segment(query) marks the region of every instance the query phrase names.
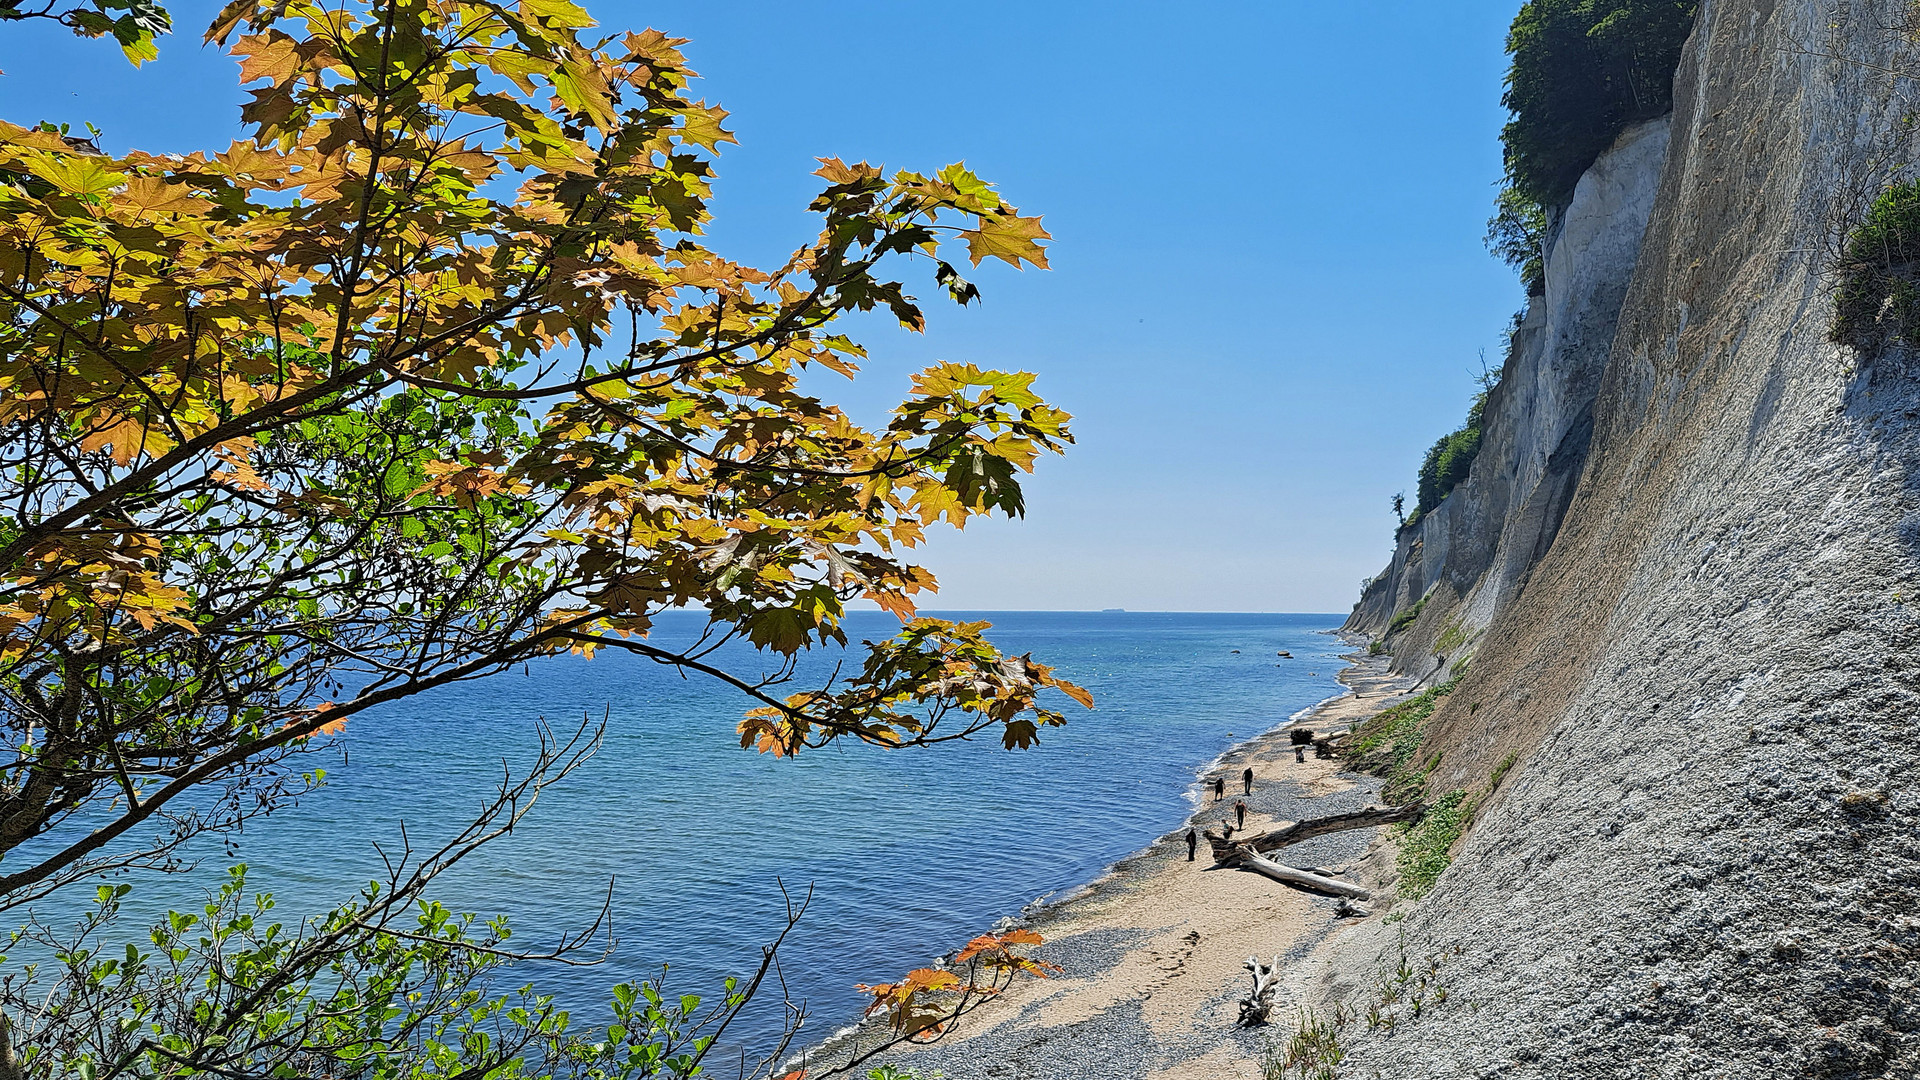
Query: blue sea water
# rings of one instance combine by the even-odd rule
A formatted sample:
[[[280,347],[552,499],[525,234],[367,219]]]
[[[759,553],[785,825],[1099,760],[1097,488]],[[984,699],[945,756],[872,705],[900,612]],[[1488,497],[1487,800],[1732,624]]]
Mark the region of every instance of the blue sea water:
[[[994,623],[990,637],[1005,650],[1030,653],[1097,696],[1091,713],[1058,696],[1068,727],[1044,730],[1039,748],[1009,753],[994,739],[890,753],[852,744],[780,760],[739,749],[734,727],[749,702],[728,687],[624,654],[559,658],[391,706],[355,719],[340,740],[326,786],[291,810],[251,824],[236,842],[252,886],[275,893],[281,917],[324,910],[378,871],[373,842],[395,843],[403,823],[417,847],[445,839],[484,801],[508,763],[527,758],[536,716],[568,729],[585,717],[608,720],[604,746],[588,764],[545,794],[522,825],[441,880],[436,895],[451,908],[509,916],[519,943],[535,947],[594,919],[612,882],[617,950],[605,965],[585,969],[533,964],[515,972],[593,1020],[602,1017],[608,985],[654,974],[669,961],[673,993],[711,993],[724,973],[748,973],[783,920],[782,882],[796,895],[813,888],[812,907],[781,953],[788,989],[811,1006],[819,1036],[858,1012],[854,983],[885,981],[948,950],[1039,897],[1071,890],[1184,821],[1199,773],[1227,747],[1339,692],[1337,615],[1005,612],[948,615]],[[141,887],[141,904],[190,902],[211,875]],[[668,644],[695,635],[704,616],[678,612],[664,617],[655,635]],[[887,637],[898,623],[878,611],[849,617],[851,639]],[[723,667],[753,673],[765,663],[749,649],[721,653]],[[777,1009],[758,1009],[739,1033],[751,1040],[778,1022]],[[846,654],[817,649],[800,667],[817,678]]]

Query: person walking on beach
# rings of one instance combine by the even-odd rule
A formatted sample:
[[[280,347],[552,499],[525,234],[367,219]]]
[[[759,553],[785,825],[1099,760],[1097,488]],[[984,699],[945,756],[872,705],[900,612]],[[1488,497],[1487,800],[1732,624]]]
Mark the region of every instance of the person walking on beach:
[[[1198,837],[1197,830],[1190,828],[1186,836],[1188,851],[1187,861],[1195,861],[1197,848]]]
[[[1247,803],[1243,800],[1237,800],[1235,806],[1235,810],[1238,828],[1244,830],[1245,826],[1245,819],[1247,811]]]
[[[1242,776],[1245,795],[1251,795],[1254,777],[1254,771],[1250,765],[1243,772]]]
[[[1214,781],[1213,785],[1214,789],[1214,801],[1218,803],[1224,800],[1224,792],[1225,780],[1224,776],[1217,776]]]

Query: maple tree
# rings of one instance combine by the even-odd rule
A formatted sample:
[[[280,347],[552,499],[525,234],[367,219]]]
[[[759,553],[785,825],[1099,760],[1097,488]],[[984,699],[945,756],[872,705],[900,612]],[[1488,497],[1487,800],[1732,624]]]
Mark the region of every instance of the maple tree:
[[[59,0],[0,0],[0,22],[39,20],[58,22],[84,38],[111,36],[118,42],[129,61],[137,65],[158,56],[156,39],[171,30],[171,17],[167,9],[152,0],[90,0],[68,7]]]
[[[801,384],[811,368],[854,377],[867,352],[832,325],[850,312],[882,311],[917,332],[925,315],[893,266],[925,266],[935,287],[963,305],[978,295],[956,263],[1046,267],[1045,230],[961,164],[924,174],[823,159],[819,238],[770,271],[736,264],[703,246],[714,153],[731,138],[723,109],[690,98],[682,42],[652,30],[593,38],[591,17],[567,0],[367,0],[341,4],[235,0],[206,34],[238,57],[251,138],[214,153],[108,155],[49,130],[0,122],[0,723],[12,752],[0,776],[0,909],[112,869],[172,869],[181,843],[274,808],[321,779],[300,758],[367,709],[558,652],[615,648],[732,683],[755,705],[741,722],[742,744],[785,755],[847,737],[891,749],[991,733],[1019,748],[1064,719],[1042,702],[1049,688],[1091,702],[1041,662],[996,651],[979,625],[916,617],[913,600],[936,582],[906,556],[932,525],[1024,511],[1019,474],[1071,442],[1067,415],[1035,395],[1032,375],[942,363],[920,373],[884,427],[863,427]],[[783,695],[800,650],[845,642],[845,604],[864,596],[903,618],[900,636],[872,644],[853,678]],[[695,648],[673,651],[647,638],[654,615],[675,607],[705,608],[713,631]],[[738,638],[779,659],[770,673],[725,671],[713,653]],[[491,813],[513,819],[536,788],[505,786]],[[360,940],[391,925],[343,915]],[[391,883],[412,900],[432,873]]]

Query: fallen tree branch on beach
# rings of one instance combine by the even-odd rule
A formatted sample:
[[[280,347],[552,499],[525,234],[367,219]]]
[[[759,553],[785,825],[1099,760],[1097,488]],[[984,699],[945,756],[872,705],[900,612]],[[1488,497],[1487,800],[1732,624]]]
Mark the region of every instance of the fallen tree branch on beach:
[[[1225,862],[1238,850],[1249,849],[1256,853],[1271,852],[1324,834],[1351,829],[1399,823],[1416,819],[1425,812],[1425,804],[1418,802],[1396,807],[1370,807],[1363,810],[1303,821],[1234,842],[1230,833],[1221,836],[1209,830],[1203,834],[1210,844],[1216,862]]]
[[[1231,865],[1256,872],[1280,882],[1305,888],[1328,895],[1359,900],[1371,900],[1371,891],[1359,886],[1278,863],[1245,849],[1241,848],[1225,862]]]

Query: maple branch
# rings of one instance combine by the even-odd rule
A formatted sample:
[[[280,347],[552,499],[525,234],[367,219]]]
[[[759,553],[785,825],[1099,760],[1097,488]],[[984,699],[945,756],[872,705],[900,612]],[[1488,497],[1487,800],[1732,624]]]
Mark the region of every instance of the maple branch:
[[[175,799],[244,762],[308,738],[326,726],[348,719],[377,705],[414,696],[422,692],[489,673],[536,654],[543,642],[566,638],[569,627],[591,620],[585,616],[430,675],[416,677],[407,682],[360,694],[348,702],[289,723],[277,731],[258,740],[234,745],[182,772],[177,779],[152,793],[138,806],[23,870],[0,876],[0,911],[18,904],[16,892],[42,882],[60,870],[97,851],[139,825]]]

